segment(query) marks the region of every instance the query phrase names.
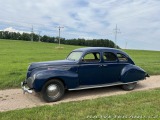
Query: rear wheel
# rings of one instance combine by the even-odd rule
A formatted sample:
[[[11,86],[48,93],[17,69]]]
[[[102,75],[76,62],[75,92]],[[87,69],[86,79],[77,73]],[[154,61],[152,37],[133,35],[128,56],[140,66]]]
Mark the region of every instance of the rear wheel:
[[[65,91],[63,83],[59,80],[55,79],[49,81],[43,86],[42,91],[42,95],[44,100],[48,102],[54,102],[60,100],[63,96]]]
[[[131,83],[122,85],[122,89],[129,91],[134,89],[136,87],[137,83],[136,81],[135,83]]]

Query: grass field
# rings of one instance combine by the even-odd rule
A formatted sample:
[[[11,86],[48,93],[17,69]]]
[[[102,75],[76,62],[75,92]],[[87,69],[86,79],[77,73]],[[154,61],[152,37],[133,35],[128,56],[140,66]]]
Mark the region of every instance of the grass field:
[[[55,47],[59,45],[55,44],[38,42],[19,41],[11,40],[0,40],[0,89],[2,89],[20,87],[20,82],[24,80],[25,78],[28,65],[32,62],[47,61],[63,59],[65,59],[69,52],[73,50],[74,49],[82,47],[80,46],[79,46],[62,45],[63,49],[55,49]],[[137,65],[141,67],[145,70],[151,75],[155,75],[160,74],[160,51],[151,51],[131,50],[123,50],[126,52],[131,56]]]
[[[139,50],[123,50],[129,54],[135,63],[135,64],[139,66],[149,73],[151,75],[160,75],[160,51],[155,51]]]
[[[159,114],[160,109],[159,105],[160,101],[160,89],[153,90],[138,92],[134,92],[123,95],[120,95],[100,98],[92,100],[88,100],[75,102],[63,103],[57,105],[49,106],[44,106],[19,110],[10,111],[6,112],[0,112],[0,120],[18,120],[20,119],[25,120],[31,119],[38,120],[79,120],[84,119],[88,120],[97,119],[138,119],[143,118],[144,120],[149,119],[160,119],[160,112]],[[61,45],[65,48],[61,49],[55,49],[57,44],[44,43],[38,42],[16,41],[0,40],[0,56],[1,54],[0,61],[0,89],[12,88],[19,87],[20,82],[25,79],[26,71],[29,63],[34,62],[56,60],[61,59],[65,59],[68,53],[74,49],[81,47],[77,46]],[[132,57],[136,64],[144,69],[151,75],[155,75],[160,74],[160,51],[153,51],[131,50],[123,50],[126,52]]]
[[[10,111],[6,112],[1,112],[0,115],[0,119],[3,120],[33,120],[94,120],[105,119],[110,120],[114,119],[121,120],[121,119],[128,120],[134,119],[135,120],[139,119],[148,120],[148,119],[152,120],[152,119],[156,120],[160,119],[160,109],[159,105],[160,101],[160,89],[156,89],[154,90],[144,91],[138,92],[134,92],[123,95],[119,95],[115,96],[105,97],[92,100],[88,100],[75,102],[63,103],[57,105],[49,106],[44,106],[19,110]]]

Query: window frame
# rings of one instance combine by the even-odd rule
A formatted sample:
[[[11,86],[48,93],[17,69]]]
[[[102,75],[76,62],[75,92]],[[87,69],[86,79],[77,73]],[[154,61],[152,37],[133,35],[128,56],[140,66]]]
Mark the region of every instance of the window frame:
[[[124,63],[129,61],[128,57],[122,53],[118,53],[116,54],[117,56],[118,61]],[[118,54],[123,55],[121,56],[127,60],[120,60],[118,56]]]
[[[88,64],[88,63],[92,63],[93,65],[94,63],[100,63],[101,62],[101,52],[98,52],[98,51],[90,51],[90,52],[87,52],[83,54],[80,61],[80,63],[83,63],[86,64],[87,63]],[[99,54],[99,61],[91,61],[91,62],[88,61],[83,61],[84,58],[87,54],[91,54],[91,53],[94,55],[93,53],[98,53]],[[95,57],[95,56],[94,56]]]

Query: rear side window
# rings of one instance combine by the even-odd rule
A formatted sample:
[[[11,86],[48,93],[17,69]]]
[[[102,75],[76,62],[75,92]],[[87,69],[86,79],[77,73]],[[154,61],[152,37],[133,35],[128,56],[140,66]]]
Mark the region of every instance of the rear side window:
[[[117,53],[118,60],[122,62],[127,62],[128,60],[126,56],[120,53]]]
[[[114,53],[108,52],[104,52],[103,54],[103,58],[104,62],[112,61],[116,61],[117,59],[116,55]]]

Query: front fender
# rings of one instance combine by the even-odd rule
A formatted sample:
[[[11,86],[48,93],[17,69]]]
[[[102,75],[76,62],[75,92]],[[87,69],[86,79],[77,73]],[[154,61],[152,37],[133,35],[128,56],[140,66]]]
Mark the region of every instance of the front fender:
[[[37,91],[41,91],[41,90],[43,86],[48,80],[56,78],[57,79],[63,80],[62,81],[65,85],[65,86],[67,89],[72,88],[74,88],[78,86],[79,85],[79,81],[77,72],[68,71],[64,70],[43,70],[45,71],[41,71],[37,73],[36,72],[35,82],[34,80],[33,86],[36,92]]]
[[[121,82],[125,83],[130,82],[132,82],[145,79],[146,75],[148,75],[143,69],[135,65],[128,65],[124,67],[121,72]]]

